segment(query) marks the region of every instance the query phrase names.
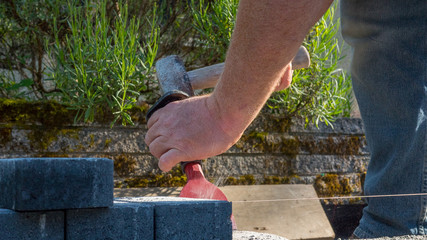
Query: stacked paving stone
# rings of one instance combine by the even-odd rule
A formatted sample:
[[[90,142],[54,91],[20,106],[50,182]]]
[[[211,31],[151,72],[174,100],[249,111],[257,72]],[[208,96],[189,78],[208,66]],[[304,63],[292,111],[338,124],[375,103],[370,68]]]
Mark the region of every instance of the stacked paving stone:
[[[113,199],[113,161],[109,159],[95,158],[23,158],[21,159],[0,159],[0,239],[10,240],[45,239],[53,240],[60,239],[74,240],[115,239],[121,240],[130,239],[150,240],[197,239],[232,239],[232,230],[230,218],[231,212],[231,203],[222,201],[176,198],[123,198]]]

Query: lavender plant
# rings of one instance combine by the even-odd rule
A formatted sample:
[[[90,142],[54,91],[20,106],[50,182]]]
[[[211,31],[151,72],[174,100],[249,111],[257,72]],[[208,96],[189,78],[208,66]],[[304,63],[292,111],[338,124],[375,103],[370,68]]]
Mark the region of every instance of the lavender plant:
[[[294,71],[293,76],[293,82],[289,88],[273,94],[268,101],[268,105],[273,113],[279,114],[288,119],[299,117],[304,119],[306,123],[313,122],[317,125],[321,122],[331,125],[333,120],[337,117],[349,117],[351,108],[351,82],[349,76],[345,70],[339,67],[340,61],[345,57],[342,53],[343,46],[339,44],[337,37],[339,29],[339,22],[335,16],[336,2],[329,9],[319,21],[314,26],[306,38],[303,44],[308,50],[311,58],[311,64],[309,68]]]
[[[48,46],[51,58],[56,60],[50,67],[49,77],[56,83],[56,87],[62,92],[55,96],[78,112],[75,120],[93,121],[95,116],[103,111],[111,111],[114,116],[112,124],[120,119],[123,125],[133,124],[129,111],[134,105],[140,93],[146,89],[152,80],[153,63],[157,52],[158,40],[155,13],[143,23],[149,26],[148,31],[140,33],[140,20],[128,16],[128,7],[126,3],[119,1],[116,15],[112,17],[107,15],[107,0],[87,2],[81,7],[72,2],[67,2],[70,15],[68,22],[71,33],[66,37],[66,41],[61,42],[55,34],[56,40],[52,46]],[[141,47],[140,42],[143,33],[147,40]],[[55,29],[56,34],[60,29]]]

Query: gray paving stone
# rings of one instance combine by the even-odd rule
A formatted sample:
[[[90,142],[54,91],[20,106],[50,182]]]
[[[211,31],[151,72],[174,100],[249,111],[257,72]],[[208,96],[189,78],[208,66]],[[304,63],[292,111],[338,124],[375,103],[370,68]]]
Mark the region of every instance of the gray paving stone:
[[[15,240],[64,240],[64,215],[63,211],[34,212],[17,212],[6,209],[0,209],[0,239]]]
[[[0,207],[18,211],[37,211],[63,209],[106,207],[113,205],[113,161],[109,159],[95,158],[22,158],[20,159],[0,159]]]
[[[232,239],[232,228],[230,219],[232,207],[230,202],[222,201],[182,198],[170,197],[139,197],[135,198],[120,198],[115,201],[134,203],[143,202],[154,205],[155,233],[155,240],[180,240],[184,239],[189,240],[211,239],[220,240]]]
[[[214,202],[210,203],[204,202],[190,204],[173,203],[156,206],[155,215],[155,221],[156,227],[155,232],[156,236],[155,240],[175,240],[186,239],[190,240],[211,239],[217,239],[219,240],[232,238],[232,230],[230,218],[231,214],[231,203],[223,202]]]
[[[154,239],[154,206],[152,205],[141,203],[135,203],[115,202],[113,207],[107,208],[66,210],[66,240],[95,240],[100,239],[123,240],[134,239],[149,240]]]

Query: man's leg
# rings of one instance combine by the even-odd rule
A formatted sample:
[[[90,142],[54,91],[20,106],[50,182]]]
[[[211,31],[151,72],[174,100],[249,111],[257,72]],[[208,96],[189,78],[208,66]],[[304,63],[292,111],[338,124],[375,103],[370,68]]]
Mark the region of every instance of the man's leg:
[[[427,89],[426,20],[427,4],[425,0],[341,0],[343,37],[353,48],[352,77],[354,90],[358,101],[364,123],[367,139],[371,155],[365,182],[365,195],[389,194],[427,193],[427,126],[426,122],[427,110]],[[414,234],[427,234],[427,196],[422,196],[404,197],[370,198],[359,226],[355,231],[355,235],[360,238]]]

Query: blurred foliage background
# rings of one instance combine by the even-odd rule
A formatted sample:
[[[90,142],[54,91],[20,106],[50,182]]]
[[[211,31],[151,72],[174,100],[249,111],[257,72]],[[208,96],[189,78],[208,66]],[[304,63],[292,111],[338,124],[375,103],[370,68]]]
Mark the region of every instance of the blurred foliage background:
[[[0,4],[0,98],[34,101],[56,101],[75,111],[75,122],[93,122],[97,116],[106,116],[112,124],[133,124],[132,111],[145,111],[160,95],[155,79],[154,65],[157,59],[172,54],[176,54],[183,58],[188,70],[217,63],[224,61],[227,49],[233,30],[238,4],[238,0],[191,0],[185,1],[163,0],[111,0],[2,0]],[[343,57],[342,48],[337,39],[339,23],[334,15],[337,7],[334,3],[321,20],[315,25],[307,36],[303,44],[309,51],[312,61],[310,68],[295,71],[291,88],[272,94],[264,113],[278,115],[285,119],[304,118],[307,123],[331,122],[338,117],[349,117],[351,101],[351,84],[347,73],[338,66]]]

